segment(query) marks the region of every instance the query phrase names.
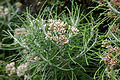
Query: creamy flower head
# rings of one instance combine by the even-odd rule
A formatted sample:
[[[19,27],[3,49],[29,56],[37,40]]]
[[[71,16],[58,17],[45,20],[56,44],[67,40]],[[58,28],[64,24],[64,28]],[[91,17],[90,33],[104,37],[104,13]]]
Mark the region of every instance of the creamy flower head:
[[[20,64],[22,65],[18,66],[17,71],[17,76],[19,76],[20,77],[24,75],[26,70],[27,70],[28,63],[24,63],[26,64]]]
[[[15,4],[17,8],[20,8],[22,5],[22,3],[18,2]]]
[[[4,13],[6,16],[9,12],[9,9],[7,8],[4,9]]]
[[[6,68],[6,72],[10,77],[14,72],[15,74],[16,69],[15,66],[15,62],[11,62],[10,64],[7,64]]]
[[[69,38],[71,37],[70,34],[76,34],[80,31],[76,28],[75,27],[71,27],[70,25],[66,25],[68,24],[59,19],[57,20],[50,19],[49,18],[48,23],[47,23],[43,26],[45,27],[43,28],[47,27],[47,31],[46,33],[44,28],[44,31],[45,35],[46,35],[45,39],[48,40],[52,40],[58,44],[59,45],[63,45],[69,43]],[[69,28],[67,27],[69,26]]]

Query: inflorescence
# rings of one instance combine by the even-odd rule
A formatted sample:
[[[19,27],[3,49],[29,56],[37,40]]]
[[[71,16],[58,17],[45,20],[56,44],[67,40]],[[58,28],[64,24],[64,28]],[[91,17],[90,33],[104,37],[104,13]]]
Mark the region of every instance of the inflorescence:
[[[7,64],[6,68],[6,72],[10,77],[14,72],[15,74],[16,69],[15,66],[15,62],[11,62],[10,64]]]
[[[120,55],[119,52],[120,54],[120,48],[116,46],[117,47],[111,48],[104,54],[104,64],[108,65],[107,66],[105,70],[106,70],[107,73],[108,71],[108,78],[109,76],[109,75],[116,65],[117,65],[118,61],[117,57]],[[114,54],[116,57],[113,57]]]
[[[24,72],[28,70],[27,69],[28,63],[24,63],[26,64],[20,64],[22,65],[18,66],[17,71],[17,75],[20,77],[24,75],[26,73]]]
[[[48,24],[45,24],[44,27],[45,28],[46,26],[47,30],[47,31],[45,39],[47,40],[51,40],[55,42],[60,45],[63,45],[68,43],[69,42],[69,38],[70,38],[72,34],[76,34],[80,31],[76,28],[75,27],[71,27],[70,25],[66,25],[68,24],[64,22],[60,20],[61,19],[55,20],[49,19],[48,22]],[[69,28],[67,27],[69,26]]]

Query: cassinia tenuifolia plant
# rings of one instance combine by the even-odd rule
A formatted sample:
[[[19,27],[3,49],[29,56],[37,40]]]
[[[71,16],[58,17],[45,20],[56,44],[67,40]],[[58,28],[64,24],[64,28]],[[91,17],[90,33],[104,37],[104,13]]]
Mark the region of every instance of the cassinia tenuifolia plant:
[[[18,19],[16,18],[16,14],[21,13],[21,9],[22,3],[18,2],[15,2],[13,5],[9,3],[9,0],[4,0],[6,1],[1,2],[0,7],[0,41],[2,46],[2,43],[7,43],[6,39],[7,41],[8,37],[9,36],[7,36],[3,33],[9,28],[8,24],[10,24],[14,22],[16,22],[17,24]],[[16,21],[13,20],[16,19]],[[11,28],[13,28],[12,26]]]
[[[49,7],[45,7],[37,16],[38,17],[34,17],[29,13],[29,9],[24,15],[24,17],[18,16],[23,23],[22,26],[15,25],[15,29],[8,30],[8,33],[14,40],[13,44],[17,47],[19,48],[19,52],[15,58],[9,63],[6,66],[6,72],[10,77],[15,75],[20,78],[26,80],[94,80],[92,79],[99,80],[103,80],[112,79],[116,80],[120,78],[116,76],[120,73],[118,68],[116,68],[118,62],[120,49],[119,44],[119,32],[117,19],[106,25],[111,27],[109,27],[109,29],[105,34],[105,35],[100,33],[98,29],[100,25],[110,18],[108,15],[102,13],[96,18],[92,17],[94,16],[93,11],[100,8],[106,5],[101,3],[96,7],[95,7],[89,12],[85,15],[84,14],[84,10],[82,13],[79,6],[74,4],[72,0],[71,2],[72,2],[71,6],[71,10],[66,7],[68,14],[66,14],[64,10],[59,14],[58,15],[56,10],[53,10],[54,6],[50,9]],[[109,12],[111,10],[106,8],[105,12]],[[107,6],[108,5],[113,9],[114,9],[108,2]],[[103,19],[101,16],[104,15]],[[18,8],[20,5],[19,3]],[[89,75],[87,74],[92,73]],[[55,13],[55,15],[52,14]]]
[[[14,43],[18,46],[22,46],[24,48],[20,54],[18,55],[21,55],[21,60],[15,63],[19,65],[16,67],[16,72],[17,76],[22,77],[26,79],[31,79],[38,78],[44,80],[48,80],[59,79],[63,80],[64,78],[65,80],[72,79],[76,79],[76,76],[80,76],[81,74],[76,75],[76,71],[80,73],[85,74],[86,78],[93,79],[83,72],[87,71],[82,67],[88,64],[87,59],[84,55],[86,55],[85,53],[89,51],[95,44],[98,36],[98,32],[97,27],[102,23],[97,24],[95,23],[91,23],[95,20],[93,19],[92,18],[90,22],[85,15],[83,18],[83,13],[80,13],[80,8],[77,6],[72,6],[72,11],[70,11],[67,7],[69,14],[67,17],[64,12],[62,13],[57,17],[52,16],[51,12],[50,11],[48,12],[50,17],[46,16],[46,13],[48,9],[47,7],[42,13],[42,14],[35,18],[28,13],[24,14],[26,15],[26,19],[25,19],[23,24],[21,28],[16,28],[14,31],[14,36],[13,34],[9,32],[9,33],[12,37],[14,39]],[[84,19],[89,22],[89,24],[85,23],[86,24],[80,24],[80,20]],[[14,70],[10,72],[8,69],[8,65],[6,68],[8,75],[14,74],[15,70]],[[87,14],[92,16],[92,14]],[[37,76],[35,75],[41,75],[39,76],[35,77]],[[13,63],[13,62],[9,64],[9,65]],[[14,64],[13,67],[14,69]],[[81,78],[82,80],[82,75]]]

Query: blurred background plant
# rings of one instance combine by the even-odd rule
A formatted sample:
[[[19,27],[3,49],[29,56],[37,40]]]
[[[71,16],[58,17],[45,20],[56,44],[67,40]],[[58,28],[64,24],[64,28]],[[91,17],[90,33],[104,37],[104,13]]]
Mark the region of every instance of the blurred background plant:
[[[10,78],[4,75],[6,75],[5,70],[5,68],[6,64],[10,62],[13,57],[15,57],[16,51],[17,50],[11,49],[14,47],[10,46],[12,44],[13,40],[8,37],[10,36],[6,35],[5,31],[9,30],[10,26],[9,28],[9,24],[11,24],[11,28],[14,29],[13,23],[19,24],[19,25],[21,24],[19,19],[18,19],[16,15],[19,14],[20,14],[23,12],[21,11],[22,3],[18,2],[18,0],[15,1],[15,0],[14,1],[10,0],[1,0],[0,3],[0,78],[1,80],[8,79]]]

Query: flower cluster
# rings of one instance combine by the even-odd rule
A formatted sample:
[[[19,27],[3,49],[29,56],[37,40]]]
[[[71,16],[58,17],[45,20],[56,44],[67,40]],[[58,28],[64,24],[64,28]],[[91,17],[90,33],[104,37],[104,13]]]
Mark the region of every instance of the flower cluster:
[[[15,4],[17,8],[20,8],[22,5],[22,3],[18,2]]]
[[[19,76],[20,77],[24,75],[27,70],[28,63],[24,63],[26,64],[20,64],[22,65],[18,66],[17,71],[17,76]]]
[[[80,31],[78,29],[73,27],[69,27],[69,29],[67,28],[67,24],[60,20],[61,19],[55,20],[49,19],[48,22],[48,24],[46,24],[45,23],[44,28],[47,27],[47,31],[45,39],[48,40],[52,40],[58,44],[63,45],[68,43],[69,42],[68,38],[71,36],[67,37],[67,35],[69,35],[66,30],[69,30],[67,31],[74,33],[72,34],[76,34]]]
[[[102,46],[100,47],[111,48],[112,47],[108,40],[106,38],[103,42],[102,40]]]
[[[4,6],[0,6],[0,17],[7,15],[9,13],[9,9],[7,8],[2,7]]]
[[[106,72],[110,73],[111,72],[113,68],[110,67],[113,67],[117,65],[117,57],[113,57],[113,55],[117,55],[120,56],[118,55],[120,52],[120,48],[118,47],[114,47],[116,48],[112,48],[108,51],[106,51],[108,52],[104,54],[104,63],[107,64],[106,71]],[[108,76],[109,76],[109,75],[108,74]]]
[[[7,64],[6,68],[6,72],[10,77],[14,72],[15,74],[16,69],[15,66],[15,62],[11,62],[10,64]]]
[[[26,74],[30,74],[26,72],[28,72],[28,71],[27,67],[31,64],[35,62],[40,60],[40,58],[38,56],[37,57],[35,53],[30,53],[32,54],[27,54],[25,57],[26,61],[25,59],[26,63],[20,64],[22,65],[18,66],[17,71],[17,76],[20,76],[18,77],[24,76],[25,79],[26,75]]]

